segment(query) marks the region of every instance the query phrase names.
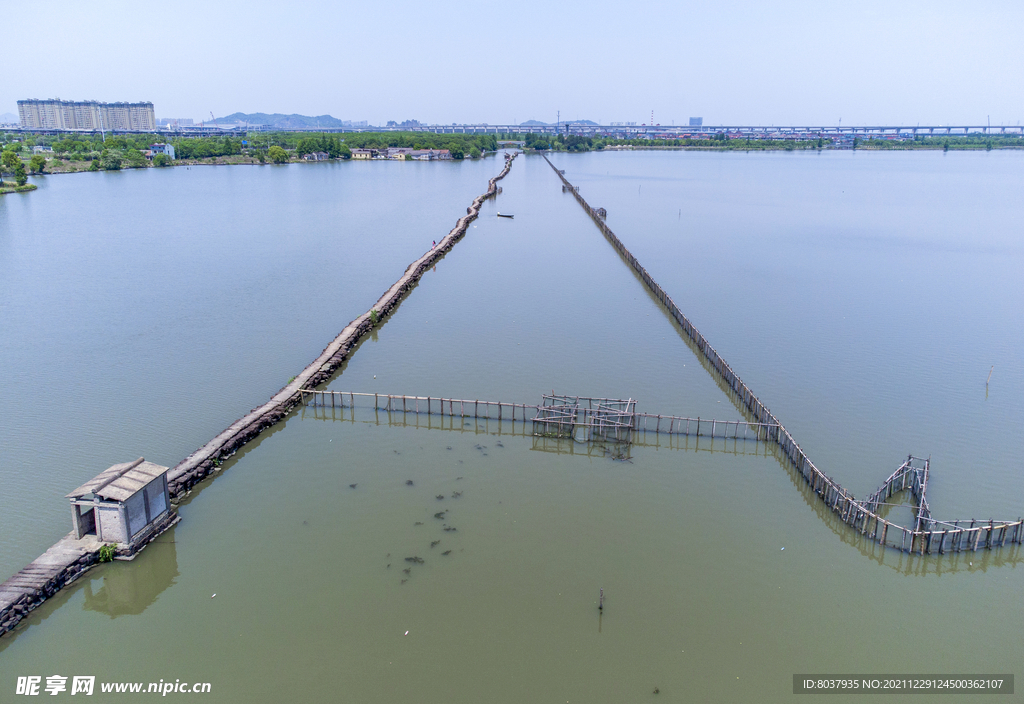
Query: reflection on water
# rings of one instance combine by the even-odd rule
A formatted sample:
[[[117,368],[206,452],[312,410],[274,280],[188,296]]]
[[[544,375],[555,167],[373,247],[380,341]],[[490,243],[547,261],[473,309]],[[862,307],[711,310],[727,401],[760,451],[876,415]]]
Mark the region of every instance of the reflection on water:
[[[179,575],[173,529],[151,544],[131,562],[116,562],[105,566],[95,578],[87,580],[84,586],[84,609],[104,613],[113,618],[126,615],[139,615],[155,602],[160,594],[175,583]]]
[[[527,437],[534,438],[532,450],[617,459],[629,459],[628,446],[697,452],[726,453],[737,456],[775,457],[781,461],[782,455],[775,443],[758,440],[754,437],[709,437],[677,433],[672,434],[641,430],[634,431],[632,440],[627,447],[619,447],[620,443],[582,441],[572,438],[556,437],[533,433],[531,421],[496,420],[492,418],[448,416],[433,414],[377,410],[365,411],[358,419],[355,408],[304,406],[298,411],[299,419],[390,427],[448,431],[463,434]]]
[[[79,174],[49,177],[29,199],[5,199],[0,206],[0,413],[5,419],[0,475],[6,490],[0,496],[0,581],[15,573],[66,533],[66,492],[111,463],[110,457],[143,455],[171,466],[253,406],[261,404],[315,357],[348,322],[365,310],[440,233],[445,233],[501,166],[496,158],[432,164],[333,164],[328,168],[233,168],[144,170],[130,174]],[[61,394],[37,394],[59,368]],[[330,273],[329,281],[309,274],[312,259]],[[52,434],[53,418],[61,417],[62,433]]]
[[[630,460],[630,443],[601,442],[593,441],[580,441],[574,438],[537,434],[533,438],[531,450],[559,454],[583,455],[591,458],[606,457],[613,460],[626,461]]]
[[[650,698],[719,702],[792,701],[792,672],[889,671],[893,652],[906,672],[935,671],[935,644],[956,643],[958,668],[965,672],[1012,672],[1024,621],[1019,547],[923,557],[882,548],[832,514],[773,444],[650,434],[631,445],[631,462],[534,450],[527,423],[306,408],[231,458],[218,478],[183,502],[176,567],[158,562],[175,545],[153,545],[133,565],[106,565],[29,616],[46,625],[22,631],[0,657],[0,684],[37,669],[90,672],[125,681],[168,677],[167,666],[214,683],[215,702],[345,701],[634,702]],[[987,405],[981,388],[991,367],[1019,368],[1021,293],[1017,249],[995,259],[967,247],[921,260],[911,249],[865,239],[871,233],[916,232],[922,241],[970,242],[977,233],[976,213],[988,210],[989,240],[1018,239],[1019,207],[986,173],[1020,178],[1021,155],[977,155],[948,159],[897,155],[818,158],[635,154],[581,156],[566,168],[627,166],[645,174],[683,169],[695,177],[675,193],[623,187],[592,177],[582,189],[610,211],[611,226],[828,471],[861,495],[911,450],[936,451],[932,503],[959,515],[964,508],[1017,513],[1021,494],[1014,432],[1021,417],[1021,377],[994,375]],[[727,395],[542,161],[523,158],[506,182],[500,208],[517,216],[497,227],[493,201],[460,245],[347,364],[337,385],[369,391],[385,386],[412,394],[513,399],[528,389],[566,388],[613,398],[633,397],[666,414],[737,418]],[[551,301],[563,294],[568,261],[594,314],[553,315]],[[317,314],[334,306],[306,290],[282,300],[288,309],[315,299]],[[247,357],[253,368],[282,382],[290,375]],[[306,322],[313,333],[337,332],[333,321]],[[136,618],[107,619],[134,606],[152,605]],[[976,374],[959,374],[978,355],[988,358]],[[261,341],[285,339],[271,330],[255,328]],[[126,647],[149,656],[126,661]],[[892,181],[910,163],[915,172]]]

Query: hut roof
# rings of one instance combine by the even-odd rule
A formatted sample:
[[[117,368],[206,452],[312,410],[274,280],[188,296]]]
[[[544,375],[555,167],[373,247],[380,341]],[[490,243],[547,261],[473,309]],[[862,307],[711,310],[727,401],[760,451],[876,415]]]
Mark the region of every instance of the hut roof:
[[[104,499],[123,501],[140,490],[146,485],[167,471],[168,467],[162,466],[146,461],[141,457],[134,461],[114,465],[109,468],[67,495],[67,498],[79,498],[89,494],[94,494]]]

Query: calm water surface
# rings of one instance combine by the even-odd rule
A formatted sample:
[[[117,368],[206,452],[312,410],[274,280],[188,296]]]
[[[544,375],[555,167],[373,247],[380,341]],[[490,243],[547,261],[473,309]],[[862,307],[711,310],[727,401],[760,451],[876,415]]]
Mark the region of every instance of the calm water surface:
[[[485,188],[494,160],[396,167],[388,163],[295,165],[284,167],[201,167],[44,177],[31,198],[0,199],[0,411],[5,420],[0,443],[0,536],[0,572],[5,580],[71,528],[65,494],[114,462],[140,456],[170,467],[253,407],[264,402],[315,357],[343,326],[367,309],[411,262],[451,228],[461,209]]]
[[[827,517],[764,445],[674,441],[634,448],[629,463],[594,455],[545,452],[508,422],[437,428],[438,421],[305,411],[251,445],[180,508],[184,521],[131,563],[102,566],[28,617],[33,625],[0,644],[0,687],[13,687],[17,674],[95,674],[103,681],[210,680],[216,701],[618,701],[659,700],[780,701],[789,699],[796,672],[1016,672],[1024,629],[1018,552],[1005,551],[924,560],[875,549]],[[910,452],[933,457],[932,508],[937,516],[1017,517],[1024,502],[1015,442],[1022,412],[1019,190],[1024,160],[1020,154],[693,154],[643,152],[555,156],[592,205],[609,208],[609,224],[825,470],[861,495],[874,487]],[[3,547],[12,572],[62,532],[67,488],[132,451],[170,465],[288,380],[450,225],[500,165],[492,160],[426,171],[402,168],[217,169],[47,179],[47,188],[0,210],[4,345],[9,423],[0,467],[25,495],[4,499]],[[349,363],[331,388],[536,402],[544,391],[636,398],[642,410],[734,419],[739,413],[700,366],[669,321],[539,158],[521,158],[469,234]],[[167,228],[149,206],[125,217],[125,188],[136,189],[191,227]],[[152,217],[163,236],[140,242],[133,223]],[[140,268],[186,277],[185,287],[136,275]],[[242,292],[266,283],[261,295],[241,306]],[[607,609],[597,616],[597,591],[604,587]]]

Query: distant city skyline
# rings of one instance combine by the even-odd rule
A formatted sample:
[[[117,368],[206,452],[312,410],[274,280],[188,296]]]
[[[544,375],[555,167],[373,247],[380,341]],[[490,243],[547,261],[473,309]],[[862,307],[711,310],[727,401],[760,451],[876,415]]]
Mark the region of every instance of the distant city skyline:
[[[280,13],[278,4],[264,1],[194,5],[203,11],[193,17],[189,0],[174,6],[140,6],[106,0],[90,6],[57,1],[60,11],[46,14],[46,50],[27,54],[0,86],[0,113],[17,114],[18,99],[153,101],[157,118],[211,119],[238,111],[318,115],[379,125],[413,119],[425,124],[519,124],[531,119],[551,124],[558,119],[648,123],[686,125],[691,116],[703,116],[705,125],[993,124],[1015,125],[1024,119],[1024,93],[1020,78],[1024,47],[1016,31],[1024,19],[1023,3],[997,0],[982,3],[865,1],[835,9],[811,1],[695,3],[658,1],[630,7],[600,1],[581,9],[526,0],[513,7],[447,3],[442,21],[434,8],[400,0],[383,6],[343,6],[314,0],[297,13]],[[9,27],[36,27],[37,8],[21,3],[5,10]],[[131,62],[115,42],[95,41],[100,36],[131,36],[143,31],[148,40],[134,44]],[[310,17],[322,36],[310,37]],[[186,28],[187,41],[169,41]]]
[[[672,129],[702,128],[706,132],[718,128],[744,130],[748,128],[764,128],[768,133],[775,129],[803,128],[847,131],[860,128],[889,128],[889,134],[896,134],[891,130],[908,133],[912,130],[949,127],[970,128],[972,134],[986,131],[986,125],[994,129],[1005,128],[1006,134],[1017,134],[1022,127],[1021,122],[1002,124],[988,120],[970,123],[929,123],[925,122],[857,124],[851,123],[815,123],[805,122],[773,125],[766,123],[708,123],[701,117],[692,117],[678,123],[626,121],[599,122],[586,119],[562,119],[556,122],[546,122],[534,119],[518,123],[457,122],[429,123],[411,119],[400,122],[389,120],[383,124],[371,124],[364,120],[342,120],[331,115],[307,116],[291,113],[278,116],[296,118],[277,124],[274,120],[244,119],[239,112],[214,120],[193,119],[181,116],[156,118],[152,125],[142,127],[141,132],[172,128],[220,127],[224,129],[242,129],[242,124],[254,127],[269,127],[276,130],[314,130],[320,128],[326,131],[342,129],[407,129],[459,127],[531,127],[553,129],[557,125],[579,128],[646,128],[651,126]],[[18,114],[0,113],[0,124],[11,123],[26,129],[55,129],[54,125],[40,123],[38,119],[27,124]],[[119,124],[112,121],[110,129],[114,131],[140,131],[138,127]],[[68,130],[89,129],[89,126],[74,125],[55,128]],[[94,130],[99,131],[100,126],[92,126]]]

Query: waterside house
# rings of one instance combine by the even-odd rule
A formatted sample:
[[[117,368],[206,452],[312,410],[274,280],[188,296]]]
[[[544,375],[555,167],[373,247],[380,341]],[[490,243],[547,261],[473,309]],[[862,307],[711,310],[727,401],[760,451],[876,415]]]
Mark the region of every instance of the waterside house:
[[[168,467],[149,462],[140,457],[136,461],[113,465],[66,496],[71,501],[74,537],[79,540],[90,535],[102,542],[117,544],[118,554],[130,556],[177,520],[176,512],[171,509],[167,480]]]
[[[328,153],[320,151],[321,152],[315,152],[303,155],[302,158],[307,161],[326,161],[330,158]]]
[[[173,145],[163,143],[149,144],[149,150],[152,155],[161,154],[165,154],[171,159],[175,159],[175,151]]]
[[[378,150],[374,149],[352,149],[352,159],[371,159],[376,158],[378,154]]]
[[[425,149],[395,148],[388,148],[387,153],[387,159],[402,160],[409,159],[425,161],[436,160],[451,160],[451,155],[449,149]]]

